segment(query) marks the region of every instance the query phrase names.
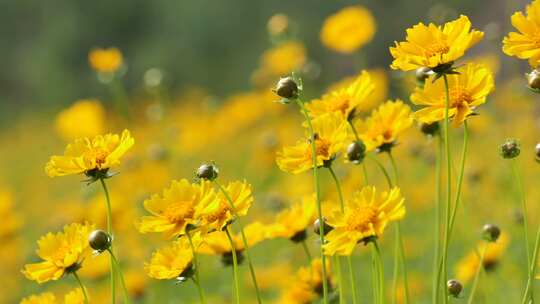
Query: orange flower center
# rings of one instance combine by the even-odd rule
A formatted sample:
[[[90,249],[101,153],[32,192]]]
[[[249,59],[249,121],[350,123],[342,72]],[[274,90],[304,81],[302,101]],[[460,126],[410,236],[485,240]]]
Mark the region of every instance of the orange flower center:
[[[448,53],[450,48],[449,47],[449,46],[442,42],[437,42],[425,48],[425,56],[428,57],[428,58],[436,55],[440,55]]]
[[[102,150],[99,150],[95,152],[95,160],[98,167],[101,167],[106,161],[106,157],[107,159],[108,154],[106,151]]]
[[[168,206],[165,210],[163,214],[170,222],[180,224],[184,222],[187,218],[191,218],[195,212],[193,207],[190,202],[178,202]]]
[[[393,133],[392,130],[385,130],[382,135],[384,140],[386,141],[390,141],[393,137]]]
[[[330,143],[326,140],[324,139],[318,138],[315,140],[316,150],[316,155],[318,156],[322,156],[326,158],[330,157],[329,152],[330,147]]]
[[[226,216],[226,214],[229,209],[228,205],[222,202],[221,202],[218,208],[218,209],[213,212],[209,213],[206,217],[208,222],[212,222],[224,219]]]
[[[347,98],[338,98],[333,102],[331,103],[329,107],[330,111],[335,112],[339,111],[344,114],[346,114],[349,107],[349,99]]]
[[[377,210],[374,206],[365,205],[355,210],[348,216],[347,221],[348,228],[351,230],[362,231],[368,230],[370,228],[370,224],[374,223],[377,217]]]
[[[453,88],[451,89],[449,93],[450,97],[450,107],[460,107],[465,103],[469,103],[473,101],[472,97],[467,91],[464,87],[460,86],[459,87]]]

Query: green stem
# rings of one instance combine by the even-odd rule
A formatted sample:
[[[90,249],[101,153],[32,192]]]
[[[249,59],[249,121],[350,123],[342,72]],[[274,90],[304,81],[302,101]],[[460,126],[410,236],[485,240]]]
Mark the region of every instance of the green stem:
[[[352,257],[351,256],[347,256],[347,260],[349,271],[349,276],[351,284],[352,302],[355,304],[357,303],[356,281],[355,275],[353,269],[352,261]]]
[[[311,268],[312,258],[312,257],[306,242],[304,239],[301,243],[302,243],[302,246],[306,255],[306,257],[308,260],[310,266]]]
[[[334,256],[336,272],[337,272],[338,282],[339,302],[340,304],[344,304],[345,302],[344,288],[341,263],[341,260],[339,256]]]
[[[511,160],[511,165],[518,192],[519,198],[521,202],[522,211],[523,215],[523,226],[525,242],[525,247],[527,258],[527,264],[529,268],[532,261],[531,259],[530,242],[528,230],[529,226],[528,221],[528,210],[524,193],[523,186],[521,179],[521,175],[519,173],[517,166],[517,161],[514,159]]]
[[[239,282],[238,269],[237,254],[234,242],[232,238],[229,230],[229,226],[225,227],[225,231],[231,247],[231,251],[233,260],[233,276],[235,289],[235,293],[236,303],[240,304],[240,293]]]
[[[374,247],[372,247],[372,281],[373,289],[372,287],[373,293],[374,303],[378,304],[380,303],[379,296],[379,273],[377,261],[376,252]]]
[[[83,284],[80,278],[76,272],[77,271],[73,272],[73,275],[77,281],[82,291],[84,299],[84,303],[87,304],[89,303],[88,297],[85,286]]]
[[[529,299],[530,299],[533,304],[534,302],[533,293],[533,289],[532,285],[534,278],[536,270],[537,263],[535,262],[537,261],[540,244],[540,226],[539,226],[537,231],[535,243],[533,251],[533,256],[531,262],[529,265],[528,279],[522,303],[526,304]]]
[[[347,120],[348,123],[351,128],[351,130],[352,130],[356,140],[359,141],[361,141],[357,131],[353,124],[351,120]]]
[[[384,268],[381,254],[380,249],[378,245],[377,240],[373,240],[371,243],[373,244],[373,247],[375,251],[375,256],[377,265],[378,275],[378,288],[379,293],[378,297],[380,301],[381,304],[385,304],[384,281]]]
[[[385,177],[389,188],[392,188],[392,181],[389,175],[387,170],[385,168],[376,158],[369,155],[367,155],[369,159],[373,161],[380,169],[382,173],[383,173]]]
[[[444,142],[446,158],[446,169],[447,173],[446,188],[446,205],[445,218],[446,216],[445,225],[445,235],[443,248],[442,263],[442,274],[443,282],[448,281],[447,268],[448,246],[450,228],[451,194],[451,180],[451,155],[450,150],[449,127],[449,113],[450,99],[448,79],[446,74],[443,74],[443,77],[445,86],[446,100],[445,105],[444,128]],[[443,288],[444,292],[443,303],[448,303],[448,292],[447,288]]]
[[[443,142],[440,136],[438,138],[436,162],[436,173],[435,173],[437,181],[436,184],[436,193],[435,216],[435,241],[433,269],[433,287],[432,303],[439,303],[440,287],[440,283],[441,273],[439,265],[441,258],[441,231],[442,219],[441,212],[442,192],[441,194],[442,186],[441,188],[442,180],[442,170],[443,146],[442,148]]]
[[[456,214],[460,204],[461,200],[462,187],[463,181],[466,157],[467,153],[468,141],[468,128],[467,123],[465,120],[464,125],[463,143],[459,175],[458,176],[456,192],[456,196],[451,214],[450,223],[449,237],[449,241],[450,241],[454,226]]]
[[[473,299],[477,288],[478,283],[481,270],[483,268],[483,264],[486,251],[489,244],[487,242],[484,247],[480,256],[480,262],[477,269],[469,297],[468,302],[468,304],[472,304],[473,303]]]
[[[249,247],[244,231],[244,227],[240,218],[237,214],[236,208],[232,199],[223,186],[216,180],[213,181],[224,195],[230,206],[234,217],[237,221],[240,227],[240,232],[244,248],[245,253],[250,271],[250,273],[254,286],[256,293],[258,303],[261,304],[262,302],[256,276],[250,254]]]
[[[196,285],[197,286],[200,300],[200,303],[203,304],[205,303],[204,294],[204,292],[201,286],[200,281],[200,274],[199,269],[198,256],[196,252],[195,247],[193,244],[193,241],[189,231],[186,231],[186,235],[188,239],[192,252],[193,256],[193,260],[195,265],[195,279],[193,280]]]
[[[311,140],[312,151],[313,175],[314,182],[319,223],[324,223],[323,219],[322,210],[320,187],[318,175],[317,157],[316,150],[316,144],[314,140]],[[328,304],[328,285],[326,271],[326,257],[324,254],[323,246],[324,242],[324,225],[320,224],[319,227],[320,249],[320,253],[322,266],[323,300],[323,304]],[[306,120],[310,134],[311,139],[313,139],[314,135],[314,131],[311,119],[303,103],[300,99],[295,99],[298,105]]]
[[[105,182],[102,177],[100,180],[106,198],[107,216],[107,232],[114,241],[114,237],[112,225],[112,208],[109,194],[108,189]],[[115,271],[114,263],[112,255],[110,255],[110,277],[111,299],[111,303],[114,304],[116,299],[116,295],[115,276],[116,276]],[[113,244],[111,241],[110,249],[112,252],[113,248]]]
[[[115,268],[115,270],[117,274],[120,279],[121,286],[122,286],[124,301],[125,304],[129,304],[129,294],[125,282],[121,268],[112,250],[110,248],[106,250],[109,252]]]
[[[126,92],[124,87],[120,79],[118,79],[114,74],[114,79],[110,82],[109,86],[115,102],[117,109],[121,113],[127,118],[129,118],[129,106]]]

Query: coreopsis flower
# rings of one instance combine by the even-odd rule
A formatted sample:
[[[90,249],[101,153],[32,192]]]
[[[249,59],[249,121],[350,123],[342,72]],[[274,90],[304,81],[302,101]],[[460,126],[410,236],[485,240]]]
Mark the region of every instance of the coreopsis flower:
[[[181,237],[173,242],[173,243],[158,250],[153,253],[150,262],[145,264],[144,268],[149,277],[156,279],[175,279],[186,276],[189,271],[191,270],[193,257],[193,253],[187,237]],[[195,249],[200,245],[200,238],[197,237],[193,239]]]
[[[11,237],[16,235],[22,225],[23,221],[20,215],[14,211],[14,200],[11,193],[7,190],[0,188],[0,218],[2,218],[2,222],[0,226],[0,239],[4,240]]]
[[[20,304],[57,304],[56,296],[53,293],[49,292],[45,292],[43,293],[26,297],[21,300]]]
[[[81,288],[77,288],[67,293],[64,297],[64,304],[81,304],[85,303],[85,300],[84,295]]]
[[[353,82],[346,86],[330,92],[322,96],[322,98],[314,100],[307,104],[306,106],[312,116],[317,117],[324,114],[336,112],[342,115],[344,119],[352,119],[356,110],[367,98],[374,90],[375,86],[371,79],[370,74],[366,71],[362,71],[361,73]]]
[[[494,270],[508,246],[510,240],[508,234],[502,233],[496,242],[484,242],[477,247],[477,249],[472,251],[459,261],[456,267],[456,278],[464,283],[468,282],[474,278],[480,264],[480,254],[485,251],[484,259],[482,265],[483,268],[487,271]]]
[[[116,134],[107,134],[103,136],[99,135],[91,139],[87,138],[78,139],[67,146],[63,156],[52,156],[46,165],[45,170],[50,177],[62,176],[82,173],[90,175],[97,171],[102,172],[120,164],[120,160],[125,153],[134,145],[134,140],[131,136],[129,130],[124,130],[120,136]]]
[[[317,217],[316,204],[313,196],[305,196],[302,201],[294,204],[288,208],[280,212],[276,217],[275,223],[268,227],[268,233],[274,237],[281,237],[290,239],[294,241],[302,241],[306,236],[306,229],[311,226]]]
[[[320,39],[325,46],[337,52],[347,54],[354,52],[373,39],[376,29],[375,20],[369,10],[361,6],[350,6],[342,9],[336,13],[326,18],[322,27],[320,35]]]
[[[85,258],[91,254],[92,250],[89,246],[88,241],[88,237],[91,231],[95,230],[95,226],[87,223],[83,224],[74,223],[64,227],[63,231],[55,234],[49,233],[38,240],[38,247],[37,254],[43,261],[38,263],[26,264],[23,271],[24,275],[29,279],[42,283],[52,280],[57,280],[65,274],[75,271],[80,268]]]
[[[278,76],[285,75],[297,70],[305,64],[306,60],[306,51],[304,46],[302,43],[295,41],[288,41],[277,46],[265,52],[261,58],[261,69],[269,74]]]
[[[312,124],[315,135],[313,139],[308,135],[306,139],[299,141],[293,146],[285,147],[277,153],[276,161],[280,169],[283,171],[295,174],[304,172],[313,168],[312,151],[311,139],[315,141],[316,149],[317,166],[319,167],[336,158],[338,153],[342,151],[348,143],[350,128],[347,123],[340,113],[329,113],[313,119]]]
[[[380,193],[372,186],[367,186],[360,191],[354,194],[353,198],[346,202],[344,212],[338,211],[334,211],[327,219],[328,224],[333,228],[326,236],[327,243],[323,247],[325,254],[330,255],[350,255],[358,242],[362,241],[366,241],[373,237],[378,237],[383,234],[386,227],[390,222],[399,220],[403,218],[406,212],[404,204],[404,199],[401,194],[399,188],[395,187],[388,191]]]
[[[251,185],[245,181],[244,182],[237,181],[228,183],[224,188],[234,205],[234,211],[226,197],[222,192],[217,193],[214,199],[207,199],[203,200],[196,206],[195,215],[200,220],[199,225],[208,230],[212,230],[214,229],[220,231],[235,220],[235,216],[245,216],[247,213],[253,202],[252,189]]]
[[[105,128],[105,111],[99,100],[89,99],[82,100],[79,100],[69,107],[58,114],[55,121],[55,127],[58,134],[65,140],[72,140],[83,137],[93,137],[103,133]]]
[[[431,23],[426,26],[422,22],[406,30],[407,34],[405,42],[395,42],[395,47],[390,47],[390,52],[394,59],[391,65],[391,69],[400,69],[404,71],[408,71],[423,67],[427,67],[436,69],[442,66],[451,65],[456,60],[462,57],[466,51],[480,41],[483,37],[484,33],[476,30],[471,30],[471,22],[467,16],[462,15],[457,19],[447,23],[442,27]]]
[[[137,228],[141,233],[156,232],[162,233],[168,238],[177,237],[186,233],[186,227],[189,225],[196,227],[198,223],[195,212],[198,204],[207,205],[213,203],[216,199],[215,191],[211,188],[211,183],[207,181],[202,181],[199,183],[191,183],[185,179],[178,181],[173,181],[169,187],[163,190],[162,195],[154,194],[148,199],[144,201],[144,208],[152,215],[143,216],[137,224]]]
[[[468,64],[456,69],[460,74],[448,75],[449,91],[450,100],[449,107],[449,117],[453,119],[453,125],[458,126],[465,121],[467,117],[473,114],[476,107],[484,103],[487,96],[494,90],[494,82],[492,74],[486,67],[476,64]],[[412,103],[425,107],[415,112],[415,116],[420,122],[427,123],[431,123],[444,120],[445,116],[446,96],[445,84],[441,81],[427,81],[422,88],[416,87],[411,97]]]
[[[123,63],[123,58],[122,54],[118,48],[113,47],[109,48],[96,48],[91,50],[88,56],[89,64],[95,71],[103,73],[113,73],[117,71],[121,67]]]
[[[540,1],[534,0],[526,8],[526,16],[521,12],[515,12],[510,19],[512,24],[519,32],[510,32],[503,40],[503,52],[510,56],[514,56],[521,59],[527,59],[530,65],[535,68],[540,64],[540,46],[538,42],[539,41],[540,23]]]
[[[366,147],[367,151],[371,151],[377,149],[383,150],[390,148],[396,143],[398,136],[410,127],[413,123],[413,117],[410,107],[399,100],[393,101],[388,101],[372,111],[371,115],[364,120],[359,120],[355,125],[361,139]]]
[[[316,302],[318,299],[322,298],[323,286],[322,261],[319,259],[314,259],[309,267],[303,267],[299,269],[293,282],[290,288],[285,291],[280,298],[279,303],[285,304],[312,303]],[[331,274],[329,266],[327,264],[326,271],[327,281],[330,287],[332,286]]]

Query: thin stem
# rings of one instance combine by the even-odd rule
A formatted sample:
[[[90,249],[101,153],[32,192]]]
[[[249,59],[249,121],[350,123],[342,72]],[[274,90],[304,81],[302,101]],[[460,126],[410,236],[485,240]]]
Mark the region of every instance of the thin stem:
[[[309,265],[311,265],[312,259],[312,257],[306,242],[304,239],[301,243],[302,243],[302,246],[306,255],[307,260],[308,258]]]
[[[456,192],[456,196],[451,214],[450,223],[449,237],[449,241],[450,241],[453,230],[455,219],[456,214],[461,200],[461,196],[465,165],[468,143],[468,128],[467,123],[465,120],[464,125],[463,143],[461,159],[459,176],[458,176]]]
[[[385,298],[384,300],[385,295],[384,290],[384,268],[381,255],[380,249],[378,245],[377,240],[373,240],[371,243],[373,244],[373,247],[375,251],[375,256],[377,265],[378,273],[379,297],[378,295],[381,304],[385,304]]]
[[[352,130],[356,140],[359,141],[360,141],[360,138],[356,129],[353,124],[351,120],[347,120],[347,121],[350,126]]]
[[[527,265],[531,265],[532,260],[531,259],[530,242],[528,230],[529,226],[528,221],[528,210],[527,206],[520,173],[519,172],[517,166],[517,161],[514,159],[512,159],[511,162],[512,171],[516,182],[517,189],[519,194],[519,198],[521,202],[522,211],[523,215],[523,226],[525,242],[525,246],[527,257]]]
[[[372,281],[373,289],[372,287],[373,293],[374,303],[378,304],[379,302],[380,304],[379,295],[379,273],[377,260],[376,255],[376,251],[374,247],[372,247]]]
[[[355,304],[357,303],[356,281],[355,275],[353,269],[352,261],[352,257],[351,256],[347,256],[347,260],[349,271],[349,276],[351,284],[352,302]]]
[[[442,218],[441,214],[442,192],[441,194],[442,186],[441,188],[442,180],[442,172],[443,144],[443,140],[439,135],[437,142],[436,169],[436,173],[435,173],[437,181],[436,184],[436,193],[435,216],[435,241],[433,269],[433,288],[432,303],[439,303],[440,280],[441,274],[439,265],[441,257],[441,232]]]
[[[114,239],[112,224],[112,208],[109,194],[108,189],[105,182],[102,177],[100,180],[106,198],[107,216],[107,233]],[[111,303],[114,304],[116,299],[116,295],[115,270],[114,263],[112,255],[110,255],[110,273]],[[110,249],[112,252],[113,248],[113,242],[111,242]]]
[[[312,152],[313,174],[314,183],[316,195],[316,201],[317,205],[318,217],[320,223],[324,223],[323,219],[322,210],[320,187],[318,175],[318,170],[316,148],[316,144],[314,140],[311,140]],[[324,225],[320,224],[319,227],[320,249],[320,253],[322,266],[323,300],[323,304],[328,304],[328,285],[326,271],[326,257],[324,254],[323,246],[324,242]],[[296,101],[307,122],[311,138],[313,139],[314,135],[314,131],[311,119],[303,103],[300,99],[296,99]]]
[[[445,234],[443,250],[442,263],[442,277],[444,283],[448,279],[447,272],[448,243],[449,239],[451,197],[451,169],[452,171],[451,164],[450,142],[449,135],[449,110],[450,100],[448,79],[446,74],[443,74],[443,77],[445,86],[446,100],[445,104],[444,129],[444,140],[446,159],[446,169],[447,173],[446,188],[446,210],[445,214],[446,218],[445,223]],[[447,288],[443,288],[444,292],[443,303],[448,303],[448,292]]]
[[[532,284],[533,282],[537,264],[536,261],[537,261],[540,244],[540,226],[539,226],[537,231],[535,243],[533,253],[533,257],[531,261],[531,264],[529,264],[529,270],[527,283],[522,303],[524,304],[528,302],[527,301],[529,298],[533,304],[534,302],[533,295],[533,291]]]
[[[248,244],[247,239],[244,232],[244,227],[240,218],[237,214],[236,209],[234,203],[232,199],[226,190],[216,179],[214,182],[218,187],[222,193],[223,193],[231,208],[233,215],[236,219],[240,227],[240,232],[242,240],[244,247],[244,249],[248,264],[252,281],[254,285],[256,293],[258,303],[261,304],[262,302],[259,289],[257,282],[256,276],[252,262]]]
[[[196,252],[195,247],[193,244],[193,241],[189,231],[186,231],[186,235],[187,237],[192,251],[193,259],[195,266],[195,277],[194,282],[197,286],[200,300],[201,304],[204,304],[205,302],[204,296],[204,292],[201,286],[200,281],[200,274],[199,269],[198,256]]]
[[[127,304],[130,302],[129,299],[129,295],[122,272],[121,268],[112,250],[110,248],[106,250],[109,252],[115,268],[115,270],[117,274],[120,279],[121,286],[123,291],[124,303]]]
[[[340,304],[344,304],[345,302],[344,288],[341,263],[341,260],[339,256],[334,256],[336,272],[337,272],[338,282],[339,302]]]
[[[473,303],[473,299],[477,288],[478,283],[481,270],[483,268],[483,264],[486,251],[489,244],[487,242],[484,247],[480,256],[480,262],[477,269],[469,297],[468,302],[468,304],[472,304]]]
[[[364,164],[363,162],[362,167],[364,178],[364,185],[367,185],[368,183],[368,176],[367,169],[365,163]]]
[[[385,168],[376,158],[371,156],[369,154],[367,155],[369,159],[376,163],[376,164],[380,169],[384,175],[385,177],[389,188],[392,188],[392,181],[389,175],[387,170]]]
[[[80,278],[76,272],[75,270],[73,273],[73,275],[77,281],[82,291],[84,299],[84,303],[87,304],[89,303],[88,297],[85,286],[83,284]]]
[[[230,234],[229,227],[228,225],[225,229],[225,231],[231,247],[231,251],[233,260],[233,276],[235,287],[235,292],[236,304],[240,304],[240,293],[239,282],[238,269],[237,254],[234,242]]]

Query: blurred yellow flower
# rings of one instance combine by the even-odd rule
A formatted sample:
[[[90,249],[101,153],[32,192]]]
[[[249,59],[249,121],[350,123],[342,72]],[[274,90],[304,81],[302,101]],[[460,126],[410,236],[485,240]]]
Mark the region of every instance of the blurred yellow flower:
[[[81,304],[85,303],[85,300],[84,295],[81,288],[77,288],[67,293],[64,297],[64,304]]]
[[[46,165],[45,170],[47,174],[51,177],[61,176],[73,174],[88,173],[93,170],[105,170],[120,164],[120,158],[134,145],[134,140],[131,136],[129,130],[124,130],[121,136],[114,134],[101,135],[97,136],[92,139],[86,138],[78,139],[67,146],[63,156],[52,156]]]
[[[182,276],[185,272],[190,270],[192,266],[193,253],[187,237],[181,237],[171,244],[160,249],[154,252],[149,263],[145,263],[145,271],[147,272],[148,276],[157,279],[175,279]],[[196,249],[200,242],[200,238],[193,238],[194,246]]]
[[[216,231],[208,234],[204,235],[201,244],[197,249],[197,252],[206,255],[223,255],[221,256],[231,255],[232,250],[231,245],[225,232],[221,231]],[[247,243],[250,248],[255,245],[268,238],[267,228],[261,222],[254,222],[244,226],[244,232]],[[232,234],[231,237],[233,241],[235,250],[239,253],[245,249],[242,239],[240,234]]]
[[[276,76],[283,76],[299,69],[306,63],[306,51],[304,46],[302,43],[295,41],[287,41],[265,52],[261,58],[261,68],[264,74],[265,73]]]
[[[92,137],[103,133],[105,128],[105,111],[99,100],[89,99],[82,100],[78,100],[68,108],[60,112],[56,117],[55,126],[57,132],[64,140],[72,140],[83,137]]]
[[[387,95],[389,86],[387,72],[383,69],[376,68],[378,69],[373,69],[367,70],[368,74],[370,75],[370,79],[374,86],[374,90],[367,96],[363,100],[363,101],[356,106],[356,112],[361,112],[368,111],[372,109],[380,103],[386,100]],[[362,75],[363,70],[359,75],[345,78],[331,85],[326,91],[329,92],[336,91],[342,89],[351,85]]]
[[[23,272],[28,279],[41,283],[53,280],[57,280],[67,273],[77,270],[81,265],[84,259],[90,255],[92,251],[88,243],[88,236],[95,227],[89,223],[81,224],[75,223],[70,225],[65,226],[63,232],[59,232],[55,234],[49,233],[38,240],[38,246],[37,255],[44,261],[39,263],[29,264],[25,264]]]
[[[290,287],[284,291],[279,300],[278,303],[283,304],[302,304],[315,303],[322,295],[323,274],[322,276],[322,263],[320,259],[314,259],[311,263],[309,267],[303,267],[299,269],[294,279],[293,283],[289,285]],[[327,263],[326,271],[327,281],[330,287],[332,286],[331,275],[329,267]]]
[[[413,122],[413,118],[410,107],[402,102],[402,101],[398,99],[395,101],[388,101],[380,106],[372,112],[370,116],[364,120],[360,120],[355,123],[355,126],[360,137],[366,146],[367,151],[371,151],[377,149],[391,148],[397,140],[398,136],[411,126]]]
[[[341,114],[344,119],[352,119],[357,108],[357,107],[361,107],[362,104],[373,91],[375,87],[371,79],[370,74],[366,71],[362,71],[360,75],[350,84],[322,96],[322,98],[314,100],[307,104],[306,106],[312,116],[316,117],[327,113],[331,113],[335,112]]]
[[[54,294],[50,292],[47,292],[36,295],[32,295],[21,300],[20,304],[57,304],[56,298]]]
[[[493,91],[494,87],[494,82],[492,74],[486,67],[476,64],[468,64],[457,69],[460,74],[448,75],[450,101],[449,110],[449,117],[453,119],[453,126],[459,126],[470,115],[474,113],[475,108],[481,104],[485,103],[487,95]],[[432,123],[438,121],[443,120],[445,116],[446,92],[444,82],[440,81],[433,82],[428,80],[422,88],[417,87],[411,96],[412,102],[417,105],[426,106],[415,113],[415,117],[420,121],[426,123]]]
[[[451,63],[464,55],[467,50],[473,46],[483,38],[483,32],[471,30],[471,22],[467,16],[462,15],[457,19],[447,23],[442,27],[431,23],[427,26],[422,23],[418,24],[407,30],[406,42],[395,42],[395,47],[390,47],[390,52],[394,59],[391,65],[391,69],[400,69],[406,71],[413,70],[422,67],[434,68],[442,65]]]
[[[176,237],[185,234],[187,225],[190,224],[197,227],[198,223],[195,212],[196,208],[199,204],[206,205],[213,203],[216,199],[215,191],[211,187],[211,183],[207,181],[202,181],[199,183],[190,183],[186,178],[179,181],[173,181],[169,187],[163,190],[162,195],[155,194],[150,198],[144,201],[144,207],[151,215],[147,216],[143,216],[137,224],[137,228],[141,233],[156,232],[161,232],[168,238]]]
[[[323,166],[325,162],[333,160],[339,152],[343,150],[348,141],[350,127],[340,113],[329,113],[315,118],[312,122],[315,135],[316,154],[318,167]],[[298,142],[293,146],[285,147],[277,153],[276,161],[280,169],[283,171],[295,174],[304,172],[313,168],[312,151],[311,139],[307,136],[307,138]]]
[[[122,54],[118,48],[110,47],[112,48],[96,48],[91,50],[88,56],[89,63],[92,68],[98,72],[107,73],[113,73],[117,71],[121,67],[123,62],[123,58]]]
[[[539,42],[540,24],[540,0],[534,0],[531,4],[526,6],[526,16],[521,12],[515,12],[511,18],[511,24],[520,32],[510,32],[503,40],[503,52],[510,56],[514,56],[521,59],[528,59],[530,65],[535,68],[540,64],[540,46]]]
[[[321,30],[320,37],[323,44],[330,49],[338,52],[347,54],[355,51],[367,43],[371,41],[374,36],[376,29],[375,20],[370,11],[361,6],[350,6],[342,9],[336,13],[326,18]]]
[[[0,225],[0,238],[5,238],[10,237],[16,235],[18,230],[22,227],[22,219],[20,215],[14,212],[14,204],[13,198],[11,192],[0,188],[0,218],[2,219],[2,223]]]
[[[353,196],[352,200],[346,202],[345,207],[345,212],[335,210],[328,218],[328,224],[334,228],[326,236],[327,243],[323,247],[325,254],[330,255],[350,255],[358,242],[365,240],[370,237],[378,237],[382,235],[388,223],[402,219],[405,215],[404,199],[401,195],[399,188],[394,187],[389,191],[378,193],[374,186],[367,186]]]
[[[315,197],[312,195],[303,198],[301,202],[297,202],[288,208],[280,212],[276,217],[275,223],[268,227],[268,233],[273,237],[279,237],[288,238],[294,240],[296,237],[305,238],[306,229],[312,225],[313,225],[317,215]]]

